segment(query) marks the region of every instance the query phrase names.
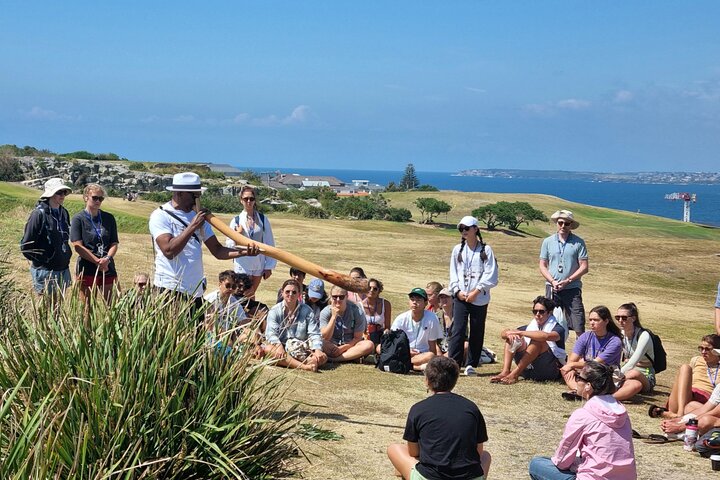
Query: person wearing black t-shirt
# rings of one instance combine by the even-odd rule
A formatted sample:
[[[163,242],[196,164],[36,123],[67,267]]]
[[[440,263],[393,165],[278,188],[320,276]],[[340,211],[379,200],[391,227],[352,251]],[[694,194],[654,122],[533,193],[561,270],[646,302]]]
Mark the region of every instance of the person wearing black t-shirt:
[[[78,256],[76,272],[77,278],[80,285],[80,298],[88,306],[91,292],[95,289],[100,290],[105,300],[109,303],[113,290],[113,285],[117,280],[114,258],[117,251],[119,242],[115,217],[99,208],[105,199],[106,193],[103,187],[97,184],[91,183],[84,188],[83,197],[85,208],[74,216],[71,221],[70,232],[70,240]]]
[[[461,396],[451,392],[457,381],[459,374],[459,368],[456,362],[448,357],[436,356],[429,361],[425,370],[425,382],[432,395],[410,407],[403,438],[408,444],[392,444],[388,447],[387,454],[397,473],[407,480],[484,480],[490,467],[491,455],[483,449],[483,445],[488,439],[484,418],[475,403]]]

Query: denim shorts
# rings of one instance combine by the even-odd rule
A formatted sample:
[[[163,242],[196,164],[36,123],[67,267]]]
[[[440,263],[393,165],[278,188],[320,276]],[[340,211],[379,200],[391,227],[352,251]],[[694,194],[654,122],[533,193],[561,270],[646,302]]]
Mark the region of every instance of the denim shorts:
[[[31,266],[30,268],[33,286],[33,289],[40,294],[46,293],[51,294],[58,292],[62,293],[71,283],[71,277],[69,268],[59,271],[49,270],[42,267],[35,267]]]

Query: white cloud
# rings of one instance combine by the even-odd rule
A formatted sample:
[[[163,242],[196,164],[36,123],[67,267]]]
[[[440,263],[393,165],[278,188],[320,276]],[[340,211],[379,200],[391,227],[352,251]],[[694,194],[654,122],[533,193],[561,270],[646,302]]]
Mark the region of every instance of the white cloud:
[[[309,106],[304,105],[299,105],[286,117],[282,121],[283,124],[296,124],[303,123],[307,122],[310,118],[312,113]]]
[[[578,99],[574,99],[570,98],[572,99],[568,99],[562,100],[557,102],[556,107],[564,109],[577,110],[586,109],[591,106],[591,102],[584,100]]]
[[[306,105],[299,105],[292,110],[287,116],[279,116],[275,114],[271,114],[263,117],[254,117],[247,113],[238,113],[231,121],[231,123],[238,124],[244,124],[261,127],[265,127],[285,125],[297,125],[310,122],[315,117],[310,107]]]
[[[53,110],[45,109],[38,106],[33,106],[30,110],[22,112],[25,117],[30,119],[37,120],[48,120],[52,121],[65,120],[76,120],[80,118],[80,117],[73,116],[59,113]]]
[[[155,115],[151,115],[140,119],[140,122],[143,123],[152,123],[156,122],[160,120],[160,117],[159,117]]]
[[[193,115],[185,114],[184,115],[180,115],[172,119],[174,122],[183,123],[188,123],[192,122],[196,119]]]
[[[484,89],[473,87],[466,86],[465,89],[472,92],[479,93],[486,93],[486,90]]]

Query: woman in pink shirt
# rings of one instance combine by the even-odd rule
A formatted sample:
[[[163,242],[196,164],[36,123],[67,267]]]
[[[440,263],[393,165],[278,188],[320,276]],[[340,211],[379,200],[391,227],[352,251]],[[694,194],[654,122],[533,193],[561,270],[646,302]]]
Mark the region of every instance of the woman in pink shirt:
[[[553,457],[534,457],[530,463],[529,473],[532,480],[635,480],[637,476],[632,437],[631,423],[626,408],[612,396],[616,389],[613,380],[613,367],[594,361],[587,361],[581,371],[576,374],[578,393],[587,401],[584,406],[573,413],[568,421],[561,441]]]

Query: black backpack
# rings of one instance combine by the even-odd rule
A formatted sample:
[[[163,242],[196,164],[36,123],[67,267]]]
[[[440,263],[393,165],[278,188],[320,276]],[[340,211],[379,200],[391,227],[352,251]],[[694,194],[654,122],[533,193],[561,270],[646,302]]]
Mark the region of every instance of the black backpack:
[[[396,373],[405,374],[412,370],[409,340],[405,332],[401,330],[391,330],[381,336],[381,351],[379,359],[376,367],[382,371]]]
[[[654,354],[654,360],[651,360],[647,353],[646,355],[651,361],[656,374],[659,373],[667,369],[667,354],[662,344],[660,337],[651,331],[647,329],[642,329],[648,332],[651,338],[653,344]]]

